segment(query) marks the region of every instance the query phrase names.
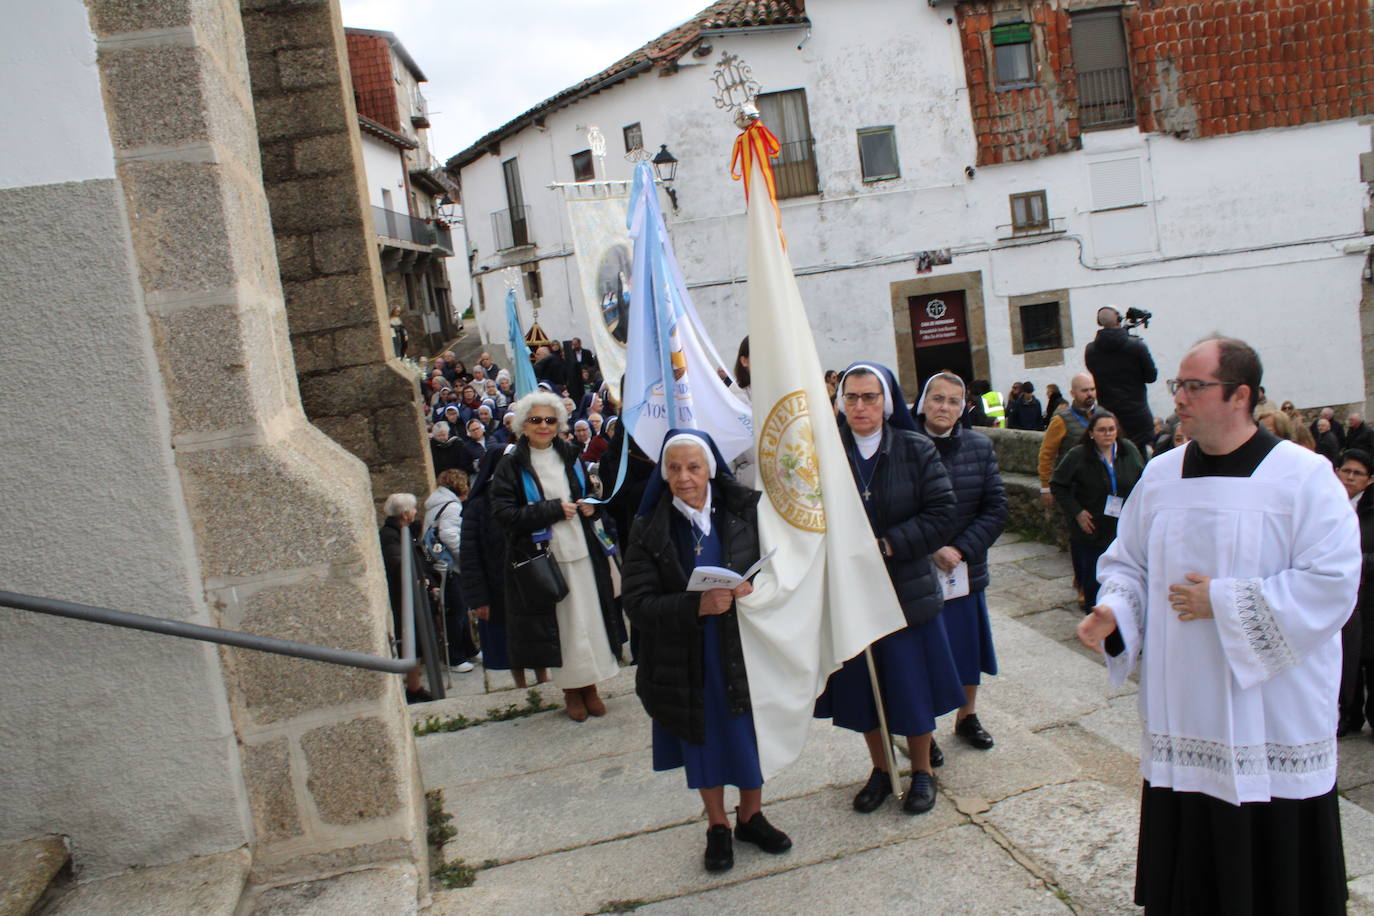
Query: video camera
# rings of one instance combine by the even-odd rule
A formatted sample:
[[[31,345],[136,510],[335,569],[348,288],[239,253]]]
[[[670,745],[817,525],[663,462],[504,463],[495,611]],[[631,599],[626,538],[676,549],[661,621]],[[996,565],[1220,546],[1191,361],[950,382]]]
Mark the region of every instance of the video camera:
[[[1153,316],[1151,312],[1138,308],[1132,307],[1127,310],[1124,320],[1124,326],[1127,330],[1138,327],[1143,327],[1148,329],[1148,325]]]

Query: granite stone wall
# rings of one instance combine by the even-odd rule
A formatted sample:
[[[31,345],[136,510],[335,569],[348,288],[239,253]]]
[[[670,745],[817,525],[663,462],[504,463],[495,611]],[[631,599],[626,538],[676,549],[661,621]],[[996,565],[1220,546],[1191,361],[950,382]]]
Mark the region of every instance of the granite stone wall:
[[[411,492],[423,501],[434,482],[417,383],[393,357],[383,274],[367,194],[356,110],[337,0],[242,0],[243,26],[266,190],[301,401],[312,423],[368,465],[377,506],[392,492]]]
[[[242,26],[252,20],[255,41],[276,43],[286,72],[305,83],[328,56],[294,52],[332,47],[339,20],[336,2],[293,3],[298,15],[267,24],[252,10],[265,4],[227,0],[171,0],[135,5],[119,0],[89,0],[109,121],[152,348],[167,395],[170,439],[205,597],[220,626],[386,656],[390,616],[367,467],[308,421],[297,385],[297,360],[311,355],[289,334],[282,278],[293,256],[279,257],[264,182]],[[397,859],[423,872],[425,858],[422,798],[399,678],[272,655],[223,649],[224,677],[253,827],[253,881],[270,885]],[[307,239],[310,264],[336,268],[293,303],[297,314],[319,317],[316,338],[330,353],[380,350],[378,323],[347,318],[347,303],[377,304],[374,264],[364,239],[337,224],[308,230],[302,211],[348,210],[348,191],[303,178],[275,194],[288,203],[286,223]],[[381,359],[361,360],[346,371],[371,410],[385,407],[382,391],[400,387],[400,377]],[[295,167],[309,169],[316,153],[326,162],[349,144],[322,136],[294,148]],[[325,108],[301,104],[293,114],[320,131],[340,121]],[[303,92],[337,95],[332,84]],[[271,122],[258,116],[267,137],[275,136]],[[330,383],[341,391],[349,387],[337,373]]]

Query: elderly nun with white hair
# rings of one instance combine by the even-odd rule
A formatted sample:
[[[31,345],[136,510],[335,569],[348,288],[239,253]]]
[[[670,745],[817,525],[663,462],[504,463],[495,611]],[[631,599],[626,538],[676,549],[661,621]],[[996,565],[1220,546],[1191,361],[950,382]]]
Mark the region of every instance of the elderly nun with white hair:
[[[769,824],[761,811],[763,785],[735,601],[753,591],[749,583],[697,592],[687,591],[690,574],[699,566],[714,566],[744,572],[759,558],[757,504],[761,494],[736,482],[708,434],[700,431],[676,429],[666,435],[656,474],[648,482],[631,535],[624,568],[625,606],[640,636],[636,691],[652,720],[654,770],[684,768],[688,787],[700,792],[709,820],[704,866],[709,871],[723,871],[733,866],[733,845],[724,799],[724,785],[737,786],[740,798],[734,836],[775,854],[789,850],[791,839]]]
[[[614,604],[608,557],[615,549],[600,525],[587,472],[579,457],[579,450],[558,437],[569,419],[562,400],[548,391],[535,391],[519,399],[511,408],[513,431],[518,437],[514,451],[498,465],[492,477],[490,503],[493,517],[506,534],[507,552],[504,587],[507,612],[507,637],[511,666],[522,668],[550,668],[554,682],[563,689],[567,716],[577,722],[607,713],[596,685],[618,673],[617,653],[624,638]]]

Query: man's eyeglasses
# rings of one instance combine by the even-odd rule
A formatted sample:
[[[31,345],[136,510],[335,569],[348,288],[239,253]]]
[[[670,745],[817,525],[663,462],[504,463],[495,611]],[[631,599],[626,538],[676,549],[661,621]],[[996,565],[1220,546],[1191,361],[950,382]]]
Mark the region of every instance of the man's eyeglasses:
[[[883,398],[882,393],[874,392],[868,392],[866,393],[845,393],[843,396],[843,402],[848,406],[853,406],[861,402],[866,406],[873,406],[881,402]]]
[[[1359,478],[1369,477],[1371,475],[1366,471],[1351,467],[1342,467],[1337,469],[1337,473],[1344,476]]]
[[[535,416],[531,416],[526,418],[525,422],[531,424],[536,424],[553,425],[559,421],[556,416],[545,416],[541,417]]]
[[[1170,395],[1177,395],[1180,390],[1184,391],[1190,399],[1202,393],[1204,389],[1215,386],[1229,386],[1233,389],[1238,383],[1219,381],[1208,381],[1196,379],[1179,379],[1175,378],[1166,382]]]

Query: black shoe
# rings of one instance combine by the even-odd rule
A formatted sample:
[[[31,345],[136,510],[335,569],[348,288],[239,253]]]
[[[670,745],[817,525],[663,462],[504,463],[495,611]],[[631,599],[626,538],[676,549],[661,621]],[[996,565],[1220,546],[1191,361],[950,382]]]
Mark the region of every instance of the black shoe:
[[[992,737],[981,725],[976,714],[971,714],[956,723],[955,733],[968,744],[977,749],[984,750],[990,749],[995,745]]]
[[[432,702],[434,698],[428,691],[423,689],[413,690],[406,690],[406,700],[407,704],[412,704]]]
[[[937,782],[935,775],[920,771],[914,771],[911,784],[903,803],[903,809],[906,813],[914,815],[928,812],[935,806]]]
[[[874,811],[892,794],[890,778],[886,772],[878,768],[874,768],[866,784],[855,797],[853,801],[853,806],[856,811],[863,813],[870,813]]]
[[[945,757],[933,735],[932,736],[929,757],[932,768],[937,768],[943,766],[945,761]]]
[[[728,825],[711,825],[707,833],[707,845],[704,857],[704,868],[710,872],[721,872],[731,869],[734,863],[732,838],[730,829]]]
[[[770,824],[761,812],[756,813],[748,822],[738,820],[738,809],[736,809],[737,818],[734,835],[737,839],[755,844],[762,850],[771,854],[778,854],[788,851],[792,846],[792,842],[787,835]]]

